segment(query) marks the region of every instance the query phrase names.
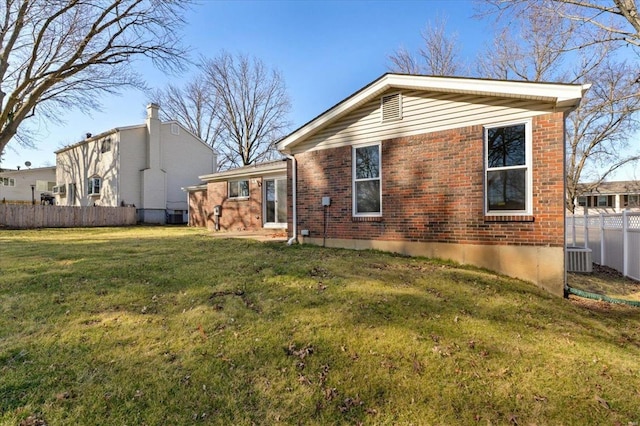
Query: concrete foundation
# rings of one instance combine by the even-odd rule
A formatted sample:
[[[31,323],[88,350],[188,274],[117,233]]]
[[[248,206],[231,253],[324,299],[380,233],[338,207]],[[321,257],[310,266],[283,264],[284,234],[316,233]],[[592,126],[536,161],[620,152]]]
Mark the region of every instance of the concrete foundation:
[[[359,250],[372,249],[399,253],[411,256],[418,256],[451,260],[459,263],[472,265],[488,269],[509,276],[531,282],[557,296],[564,297],[564,251],[562,247],[485,245],[422,242],[390,241],[353,239],[327,239],[325,245],[329,247],[346,248]],[[323,239],[298,236],[299,242],[303,244],[323,245]]]

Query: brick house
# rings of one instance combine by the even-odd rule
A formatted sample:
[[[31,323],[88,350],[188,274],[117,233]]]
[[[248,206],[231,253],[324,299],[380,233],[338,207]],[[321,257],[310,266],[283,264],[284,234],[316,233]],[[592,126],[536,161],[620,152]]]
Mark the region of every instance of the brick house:
[[[564,295],[564,136],[566,115],[578,105],[584,92],[589,86],[389,74],[385,74],[293,132],[276,145],[288,157],[289,199],[289,235],[300,242],[358,249],[380,249],[412,255],[442,258],[479,266],[532,282],[556,295]]]
[[[287,162],[279,160],[242,167],[220,172],[199,176],[204,184],[183,188],[188,192],[189,208],[189,225],[217,230],[238,231],[254,231],[262,229],[287,229]]]

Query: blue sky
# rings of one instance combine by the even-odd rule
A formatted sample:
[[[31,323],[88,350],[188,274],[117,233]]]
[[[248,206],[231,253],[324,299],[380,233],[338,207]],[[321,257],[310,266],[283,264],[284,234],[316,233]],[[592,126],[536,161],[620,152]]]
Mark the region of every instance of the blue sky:
[[[183,42],[192,48],[192,57],[214,57],[223,49],[233,54],[242,53],[259,57],[267,66],[279,69],[283,75],[292,101],[291,131],[305,123],[386,72],[388,64],[387,56],[402,46],[415,53],[422,41],[420,33],[427,23],[445,16],[448,32],[457,34],[460,57],[469,64],[492,38],[491,21],[474,19],[475,8],[473,0],[369,1],[224,1],[201,0],[186,17]],[[70,112],[61,117],[64,123],[57,125],[34,121],[38,131],[38,149],[28,149],[10,142],[2,164],[5,168],[14,168],[28,161],[35,167],[55,164],[54,151],[62,146],[77,142],[88,132],[95,134],[117,127],[144,123],[148,94],[130,90],[119,96],[102,97],[103,111],[86,115],[79,112]],[[139,70],[151,87],[162,87],[170,82],[179,83],[186,80],[195,73],[195,69],[179,76],[164,75],[146,62],[139,62]],[[636,179],[633,168],[627,167],[615,177],[622,179]]]
[[[485,40],[485,23],[473,19],[474,9],[473,2],[460,0],[394,1],[278,1],[204,1],[188,14],[183,41],[190,46],[194,57],[201,55],[212,57],[224,49],[232,53],[243,53],[256,56],[282,72],[292,101],[292,130],[334,105],[387,71],[387,56],[400,46],[415,50],[421,44],[420,32],[428,21],[444,15],[448,18],[448,30],[458,33],[458,39],[463,49],[460,56],[472,58]],[[105,96],[102,100],[104,109],[89,116],[73,111],[61,117],[64,123],[57,125],[34,121],[38,131],[38,149],[27,149],[10,142],[2,166],[13,168],[28,161],[35,167],[55,164],[54,151],[62,146],[79,141],[86,132],[96,134],[116,127],[143,123],[148,97],[143,92],[128,91],[119,96]],[[166,76],[145,63],[139,63],[140,69],[151,87],[161,87],[169,82],[178,83],[189,77],[189,73],[179,76]]]

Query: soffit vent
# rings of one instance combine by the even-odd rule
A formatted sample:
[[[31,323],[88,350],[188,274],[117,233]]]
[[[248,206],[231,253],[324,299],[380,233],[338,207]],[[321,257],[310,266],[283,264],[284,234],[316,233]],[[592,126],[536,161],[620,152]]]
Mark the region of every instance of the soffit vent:
[[[381,100],[382,118],[382,122],[397,120],[402,119],[402,98],[401,93],[394,93],[386,96],[382,96]]]

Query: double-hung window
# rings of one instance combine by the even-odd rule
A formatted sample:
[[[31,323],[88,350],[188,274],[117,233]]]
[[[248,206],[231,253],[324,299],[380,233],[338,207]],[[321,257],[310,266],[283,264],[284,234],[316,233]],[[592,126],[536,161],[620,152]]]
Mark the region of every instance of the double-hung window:
[[[229,181],[228,188],[229,198],[249,198],[249,180],[239,180],[237,181]]]
[[[353,148],[353,216],[381,216],[381,148],[380,144],[365,146],[357,146]]]
[[[16,187],[15,186],[15,180],[14,178],[10,178],[4,177],[5,178],[0,178],[0,186]]]
[[[531,121],[520,123],[485,128],[485,212],[489,215],[532,215],[532,177],[531,154],[532,150]]]
[[[89,179],[88,190],[88,195],[94,196],[100,194],[101,183],[101,179],[98,177],[93,177]]]

